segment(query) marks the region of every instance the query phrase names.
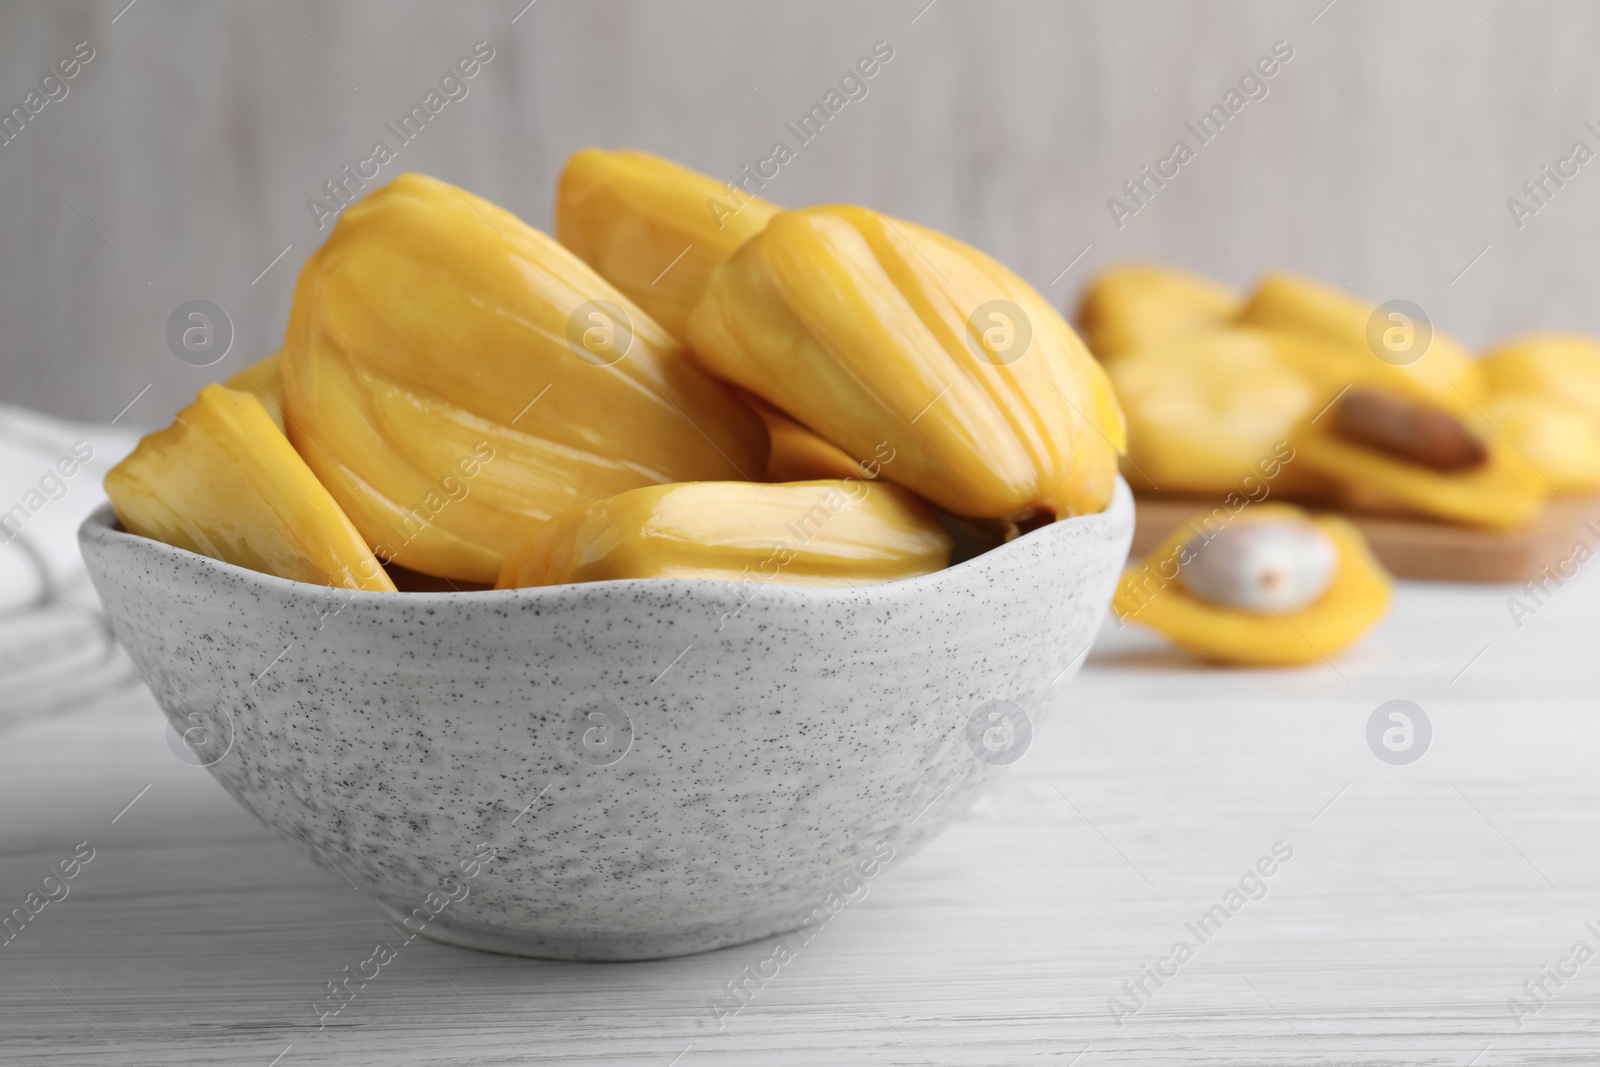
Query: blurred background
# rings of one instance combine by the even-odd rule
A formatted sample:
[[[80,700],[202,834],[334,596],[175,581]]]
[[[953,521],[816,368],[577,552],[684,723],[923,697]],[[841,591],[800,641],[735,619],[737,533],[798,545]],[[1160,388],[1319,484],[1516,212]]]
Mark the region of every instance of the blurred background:
[[[1586,71],[1600,47],[1600,6],[1572,2],[1322,0],[1193,4],[1083,0],[970,4],[951,0],[737,4],[692,0],[515,0],[437,5],[301,0],[79,0],[0,6],[0,112],[23,107],[0,150],[0,401],[85,421],[154,428],[211,382],[278,348],[299,266],[326,235],[309,201],[383,139],[397,151],[370,187],[407,169],[442,176],[548,228],[555,179],[567,154],[584,145],[643,147],[726,179],[769,156],[780,139],[796,150],[761,194],[784,205],[853,200],[948,231],[1002,259],[1063,307],[1097,268],[1111,262],[1157,257],[1246,286],[1265,268],[1293,268],[1379,299],[1408,298],[1473,347],[1540,325],[1600,330],[1595,245],[1569,239],[1600,222],[1600,163],[1582,166],[1538,203],[1521,189],[1584,142],[1600,151],[1600,100]],[[229,355],[205,369],[177,360],[166,342],[167,319],[180,304],[202,298],[223,307],[235,328]],[[480,40],[493,52],[479,74],[406,145],[388,131]],[[790,131],[874,45],[893,55],[807,144]],[[1189,130],[1278,44],[1292,55],[1205,145]],[[1196,155],[1141,205],[1122,189],[1183,139]],[[75,49],[93,57],[29,98]],[[1513,218],[1509,197],[1540,210]],[[1112,196],[1138,211],[1113,217]]]

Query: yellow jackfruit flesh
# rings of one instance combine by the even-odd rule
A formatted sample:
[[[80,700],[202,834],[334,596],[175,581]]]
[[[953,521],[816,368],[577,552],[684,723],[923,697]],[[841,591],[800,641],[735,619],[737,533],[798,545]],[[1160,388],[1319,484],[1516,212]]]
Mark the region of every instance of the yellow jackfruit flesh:
[[[1105,373],[1058,313],[1026,283],[982,253],[933,231],[853,206],[825,206],[780,213],[715,271],[689,322],[695,353],[711,371],[766,399],[854,458],[892,453],[881,474],[957,515],[998,518],[1045,514],[1058,517],[1101,511],[1110,500],[1126,427]]]
[[[1564,401],[1581,409],[1591,417],[1600,420],[1600,340],[1583,334],[1539,333],[1516,338],[1488,353],[1480,364],[1493,397],[1531,394]]]
[[[772,483],[873,476],[873,471],[865,470],[836,446],[822,438],[758,397],[747,396],[747,401],[760,417],[767,428],[771,448],[762,481]]]
[[[511,214],[448,183],[407,173],[344,211],[326,243],[307,262],[297,284],[281,363],[288,437],[378,555],[412,570],[451,579],[491,583],[533,526],[562,512],[642,486],[672,482],[760,477],[766,461],[767,437],[761,422],[733,391],[705,374],[658,324],[569,251]]]
[[[252,394],[261,402],[280,431],[284,429],[283,414],[283,388],[281,356],[275,353],[235,374],[224,383],[229,388]]]
[[[1160,632],[1181,647],[1214,662],[1243,666],[1296,666],[1335,656],[1374,627],[1386,615],[1392,596],[1392,583],[1355,526],[1335,515],[1310,518],[1292,506],[1265,503],[1240,511],[1231,521],[1236,524],[1310,521],[1332,542],[1338,559],[1331,583],[1314,602],[1288,611],[1243,610],[1203,599],[1184,586],[1179,565],[1196,551],[1204,552],[1215,531],[1205,515],[1178,528],[1144,559],[1125,569],[1113,601],[1113,609],[1123,621],[1138,622]]]
[[[1126,476],[1134,487],[1181,493],[1214,494],[1240,490],[1243,479],[1267,480],[1276,493],[1306,489],[1316,482],[1302,467],[1295,466],[1286,443],[1301,419],[1313,412],[1324,387],[1305,368],[1318,354],[1302,352],[1307,344],[1289,336],[1255,330],[1232,329],[1159,343],[1123,356],[1108,369],[1130,425]]]
[[[560,177],[555,208],[555,237],[680,340],[687,338],[687,319],[713,268],[728,258],[742,242],[761,230],[780,207],[644,151],[587,148],[570,157]]]
[[[105,487],[121,524],[131,532],[256,571],[299,581],[353,589],[393,591],[395,587],[361,537],[254,396],[219,385],[207,385],[170,427],[144,437],[134,451],[106,475]]]
[[[1108,363],[1121,355],[1155,344],[1222,329],[1243,305],[1240,296],[1229,288],[1206,277],[1167,267],[1138,264],[1110,268],[1100,273],[1084,291],[1077,320],[1085,341],[1096,357]]]
[[[795,584],[865,584],[913,577],[943,568],[950,558],[951,540],[924,504],[900,487],[853,479],[770,484],[728,482],[678,484],[638,489],[561,515],[542,525],[506,563],[496,587],[506,588],[632,578],[711,578]]]
[[[1293,447],[1284,447],[1301,421],[1316,414],[1355,387],[1370,387],[1419,402],[1432,400],[1429,391],[1397,367],[1313,335],[1237,326],[1155,343],[1119,357],[1108,369],[1128,420],[1130,441],[1125,473],[1135,488],[1210,495],[1239,490],[1242,478],[1270,476],[1275,492],[1319,492],[1325,479],[1302,464],[1292,463]]]
[[[1479,454],[1475,463],[1448,470],[1354,437],[1342,425],[1337,407],[1302,424],[1292,439],[1297,461],[1338,485],[1347,505],[1358,509],[1412,513],[1446,521],[1492,529],[1511,529],[1534,520],[1555,486],[1480,415],[1459,419],[1463,431],[1473,437]],[[1360,397],[1354,391],[1339,403],[1348,403]],[[1439,407],[1437,414],[1454,418]]]
[[[1483,405],[1484,414],[1495,430],[1504,435],[1513,448],[1563,493],[1583,492],[1600,488],[1600,421],[1575,404],[1543,395],[1514,393],[1506,396],[1494,396]]]
[[[1438,330],[1403,312],[1378,315],[1378,305],[1312,279],[1284,274],[1263,278],[1237,317],[1240,325],[1317,337],[1399,373],[1424,390],[1435,405],[1463,414],[1486,395],[1483,375],[1476,362],[1462,346]],[[1427,344],[1421,355],[1413,354]]]

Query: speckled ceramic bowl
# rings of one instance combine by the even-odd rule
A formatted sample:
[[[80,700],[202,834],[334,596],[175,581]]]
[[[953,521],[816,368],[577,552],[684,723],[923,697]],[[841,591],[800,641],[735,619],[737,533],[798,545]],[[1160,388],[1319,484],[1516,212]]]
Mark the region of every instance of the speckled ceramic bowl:
[[[585,960],[647,959],[706,950],[795,929],[812,930],[951,822],[1018,756],[1079,665],[1102,620],[1133,531],[1133,500],[1123,484],[1108,512],[1055,523],[972,560],[921,578],[855,589],[681,580],[635,580],[504,591],[400,594],[339,592],[255,573],[123,532],[105,507],[80,528],[82,552],[118,637],[189,745],[176,751],[209,769],[239,802],[298,847],[378,898],[411,929],[450,943],[514,954]]]

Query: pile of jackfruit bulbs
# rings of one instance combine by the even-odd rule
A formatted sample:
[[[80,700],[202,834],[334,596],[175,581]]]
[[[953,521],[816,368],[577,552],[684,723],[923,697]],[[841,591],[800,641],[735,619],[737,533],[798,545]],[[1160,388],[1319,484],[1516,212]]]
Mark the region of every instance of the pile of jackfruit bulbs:
[[[1044,522],[1102,511],[1111,499],[1126,438],[1123,418],[1105,371],[1058,312],[1019,277],[980,252],[935,231],[851,205],[783,209],[650,154],[587,149],[570,158],[559,180],[553,238],[452,183],[404,174],[347,208],[298,276],[282,351],[219,385],[207,385],[171,426],[148,436],[105,480],[117,517],[127,531],[278,577],[355,589],[435,588],[520,587],[625,578],[693,577],[852,585],[911,577],[946,567],[960,542],[991,546]]]
[[[1132,266],[1108,270],[1088,285],[1078,319],[1089,346],[1107,367],[1128,420],[1130,444],[1123,468],[1136,491],[1256,498],[1255,485],[1269,482],[1272,496],[1353,511],[1402,514],[1490,530],[1514,529],[1537,518],[1550,496],[1600,489],[1600,341],[1580,334],[1546,333],[1516,338],[1476,359],[1415,309],[1373,304],[1317,281],[1286,275],[1267,276],[1245,297],[1207,278],[1164,267]]]
[[[1392,599],[1392,583],[1357,528],[1338,511],[1400,515],[1492,531],[1512,530],[1535,519],[1553,495],[1600,489],[1600,341],[1578,334],[1537,334],[1516,339],[1476,359],[1406,302],[1377,305],[1307,278],[1270,274],[1245,296],[1205,277],[1166,267],[1143,265],[1107,269],[1085,288],[1078,320],[1089,347],[1107,368],[1130,427],[1122,469],[1137,492],[1204,499],[1201,512],[1124,572],[1112,604],[1120,619],[1145,625],[1206,660],[1237,665],[1286,666],[1325,660],[1351,646],[1383,618]]]

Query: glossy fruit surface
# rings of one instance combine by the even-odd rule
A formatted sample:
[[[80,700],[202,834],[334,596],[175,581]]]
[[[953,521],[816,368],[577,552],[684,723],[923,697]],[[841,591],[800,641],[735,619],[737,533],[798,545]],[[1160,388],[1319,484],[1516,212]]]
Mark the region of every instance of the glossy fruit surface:
[[[1238,313],[1243,301],[1234,290],[1204,276],[1169,267],[1147,264],[1131,264],[1105,269],[1088,285],[1080,302],[1078,321],[1085,342],[1104,363],[1151,345],[1221,329]]]
[[[712,271],[781,209],[776,205],[667,160],[642,151],[586,148],[570,157],[560,177],[555,208],[555,237],[679,339],[687,338],[687,320]]]
[[[855,458],[892,451],[882,475],[955,514],[977,517],[1066,516],[1100,511],[1110,499],[1125,434],[1123,418],[1104,372],[1060,315],[1027,284],[984,254],[934,231],[854,206],[825,206],[781,213],[715,272],[689,323],[696,355],[712,372],[762,397]]]
[[[642,486],[676,481],[758,477],[766,461],[767,437],[759,420],[733,392],[704,373],[664,330],[569,251],[509,213],[448,183],[409,173],[374,191],[342,214],[326,244],[306,262],[297,286],[282,361],[288,436],[378,554],[424,574],[489,583],[533,527],[557,513]]]
[[[203,388],[195,402],[178,414],[173,425],[144,437],[134,451],[106,475],[105,487],[121,522],[128,531],[249,569],[298,581],[356,589],[394,591],[394,586],[354,527],[276,426],[261,403],[250,394],[213,384]]]
[[[923,503],[899,487],[852,479],[773,484],[689,483],[639,489],[564,514],[540,527],[506,564],[497,584],[502,588],[633,578],[712,578],[788,584],[865,584],[911,577],[944,568],[949,560],[951,540]]]
[[[1467,411],[1487,394],[1481,369],[1464,347],[1412,312],[1388,308],[1324,283],[1297,275],[1279,274],[1262,278],[1238,316],[1239,324],[1317,337],[1396,371],[1426,391],[1432,402],[1452,411]]]
[[[1214,662],[1242,666],[1300,666],[1336,656],[1375,626],[1389,610],[1393,584],[1355,526],[1336,516],[1309,517],[1297,508],[1280,504],[1261,504],[1230,514],[1221,509],[1179,527],[1142,561],[1125,570],[1112,604],[1120,618],[1153,628],[1180,647]],[[1337,561],[1331,581],[1318,598],[1295,610],[1263,612],[1215,603],[1195,595],[1185,585],[1180,571],[1196,540],[1242,523],[1311,522],[1334,545]]]

